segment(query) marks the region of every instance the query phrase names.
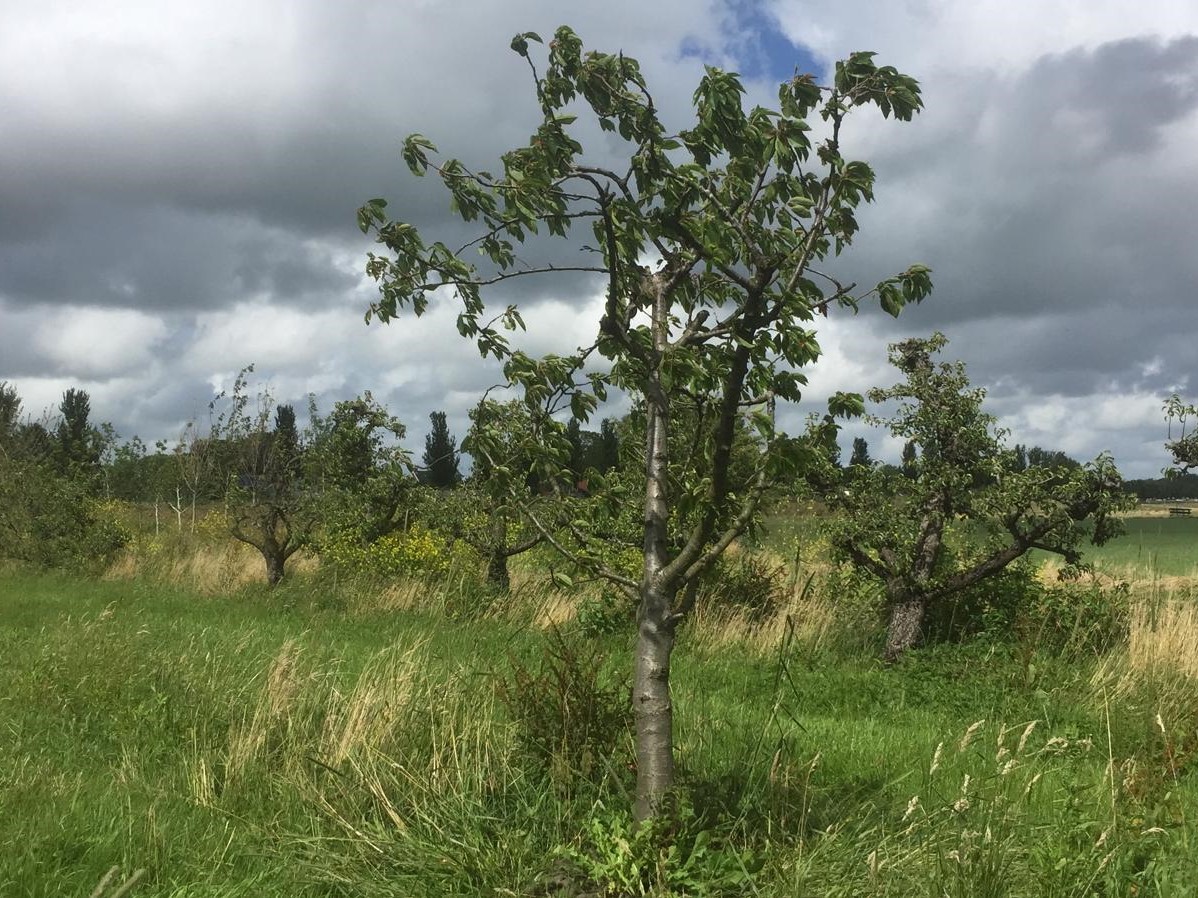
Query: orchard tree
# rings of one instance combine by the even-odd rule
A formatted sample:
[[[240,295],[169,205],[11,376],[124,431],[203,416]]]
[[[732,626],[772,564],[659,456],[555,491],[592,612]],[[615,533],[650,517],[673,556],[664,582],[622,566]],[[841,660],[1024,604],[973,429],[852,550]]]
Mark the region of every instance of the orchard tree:
[[[580,38],[563,26],[549,43],[543,69],[529,48],[542,40],[534,33],[518,34],[511,46],[529,65],[542,120],[527,143],[502,155],[499,173],[471,169],[457,159],[440,157],[431,141],[418,134],[407,138],[402,155],[415,176],[432,171],[442,180],[457,216],[477,224],[476,237],[458,246],[427,240],[412,223],[389,217],[384,199],[371,200],[357,213],[361,229],[375,234],[382,251],[370,254],[367,269],[381,290],[366,316],[387,322],[406,312],[421,316],[437,292],[457,296],[459,332],[502,363],[507,382],[522,387],[542,433],[545,457],[565,469],[554,412],[585,420],[614,385],[644,407],[646,436],[641,491],[643,560],[638,577],[600,566],[582,521],[570,521],[571,544],[544,534],[561,552],[626,591],[638,604],[633,690],[637,765],[636,818],[653,816],[674,785],[670,660],[679,624],[691,609],[697,580],[750,524],[767,487],[800,471],[804,444],[775,431],[775,403],[797,401],[806,381],[800,370],[820,355],[813,320],[832,306],[852,308],[873,293],[891,315],[930,292],[929,270],[918,264],[864,292],[838,280],[821,263],[845,249],[857,232],[856,207],[873,199],[873,170],[841,153],[842,124],[857,107],[873,106],[884,115],[908,121],[921,106],[917,81],[858,52],[838,64],[828,86],[802,74],[780,85],[778,110],[744,106],[739,76],[708,66],[693,95],[692,126],[674,132],[664,122],[636,61],[620,53],[584,52]],[[517,306],[488,310],[483,295],[488,286],[539,275],[578,276],[580,294],[602,285],[604,305],[594,341],[572,353],[535,358],[511,346],[505,333],[523,326]],[[671,479],[671,435],[680,398],[708,417],[684,479]],[[746,423],[757,441],[757,472],[746,489],[733,491],[728,474],[735,434]],[[578,115],[621,140],[620,159],[606,140],[587,154],[579,140]],[[576,254],[529,259],[555,239],[567,241]],[[836,396],[829,412],[849,414],[860,407],[860,397]],[[482,439],[473,441],[475,458],[491,451]],[[517,245],[541,233],[549,235],[517,253]]]
[[[1081,546],[1086,540],[1098,546],[1122,530],[1115,514],[1128,506],[1121,479],[1110,457],[1104,454],[1085,466],[1030,467],[1018,471],[992,416],[981,410],[985,390],[971,387],[961,362],[935,364],[933,357],[948,341],[939,333],[928,339],[912,339],[890,346],[889,361],[905,375],[903,383],[869,392],[871,402],[898,402],[898,411],[891,417],[869,419],[918,449],[904,460],[905,475],[896,468],[854,466],[841,473],[827,468],[815,479],[830,506],[840,512],[833,530],[833,543],[840,553],[884,586],[888,616],[885,658],[895,660],[919,641],[927,614],[966,588],[999,572],[1034,548],[1061,555],[1071,565],[1081,564]],[[954,537],[954,523],[963,520],[973,524],[965,532],[982,534],[977,545]]]
[[[509,559],[529,551],[544,541],[545,522],[538,530],[531,519],[550,498],[532,496],[532,486],[538,482],[535,472],[539,451],[529,443],[535,433],[529,407],[520,401],[500,402],[484,398],[470,413],[471,427],[462,449],[476,455],[468,488],[461,492],[461,500],[473,509],[455,509],[454,519],[445,528],[479,552],[487,560],[487,582],[504,593],[510,589]],[[484,451],[474,449],[476,442],[486,447]]]
[[[206,452],[223,486],[230,533],[234,538],[257,549],[264,561],[268,586],[274,587],[284,579],[287,561],[308,542],[316,522],[313,504],[299,477],[299,439],[291,406],[277,406],[265,389],[252,397],[248,387],[248,376],[253,370],[252,364],[237,374],[231,394],[218,396],[211,404],[212,426]]]
[[[303,456],[305,489],[318,498],[324,551],[329,537],[348,538],[364,545],[405,526],[411,491],[415,483],[411,458],[401,444],[406,434],[406,427],[367,391],[357,397],[336,403],[331,413],[322,417],[312,399],[309,406],[310,430]]]

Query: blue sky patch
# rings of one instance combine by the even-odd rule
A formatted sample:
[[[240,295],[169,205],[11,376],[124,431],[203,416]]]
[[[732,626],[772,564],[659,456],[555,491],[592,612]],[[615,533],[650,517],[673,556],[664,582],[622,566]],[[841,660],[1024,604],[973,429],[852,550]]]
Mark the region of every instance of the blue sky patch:
[[[743,0],[733,5],[732,14],[733,19],[722,51],[736,60],[736,70],[747,79],[757,79],[780,82],[791,78],[796,72],[821,74],[826,66],[809,48],[793,42],[785,36],[774,16],[764,8],[761,0]],[[685,58],[695,58],[712,64],[719,61],[711,58],[708,49],[688,40],[683,42],[679,52]]]

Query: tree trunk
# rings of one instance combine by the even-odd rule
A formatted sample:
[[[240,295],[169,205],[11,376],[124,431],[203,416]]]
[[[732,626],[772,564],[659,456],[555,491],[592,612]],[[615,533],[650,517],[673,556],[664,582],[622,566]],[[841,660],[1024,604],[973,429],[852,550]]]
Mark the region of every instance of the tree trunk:
[[[662,582],[669,551],[668,447],[669,398],[661,383],[659,370],[651,368],[646,399],[646,481],[644,507],[643,567],[637,620],[638,636],[634,666],[633,699],[637,777],[634,818],[638,822],[659,815],[666,808],[674,783],[672,715],[669,674],[675,631],[672,609],[677,585]],[[664,354],[667,344],[668,302],[658,288],[653,317],[655,351]]]
[[[506,594],[510,589],[510,579],[507,561],[507,522],[501,510],[493,510],[489,527],[489,536],[490,542],[487,575],[487,583]]]
[[[286,558],[281,548],[276,545],[268,545],[260,548],[266,563],[268,587],[275,588],[284,578]]]
[[[641,821],[657,815],[667,802],[674,783],[674,769],[672,727],[672,706],[669,680],[671,655],[674,643],[674,628],[670,619],[671,597],[651,586],[643,589],[638,618],[638,636],[634,666],[633,701],[637,779],[634,820]]]
[[[507,554],[503,546],[492,547],[488,561],[487,572],[487,583],[503,593],[510,591],[510,579],[507,560]]]
[[[888,591],[891,601],[884,658],[888,663],[896,661],[904,652],[914,647],[919,641],[922,635],[922,627],[927,605],[926,597],[912,594],[905,590]]]

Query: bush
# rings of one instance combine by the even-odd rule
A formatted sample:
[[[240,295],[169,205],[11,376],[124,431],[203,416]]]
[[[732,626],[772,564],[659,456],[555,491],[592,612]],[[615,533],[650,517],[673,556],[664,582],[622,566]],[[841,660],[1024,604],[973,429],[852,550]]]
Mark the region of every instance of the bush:
[[[614,682],[605,670],[605,655],[589,639],[568,637],[553,629],[547,636],[539,661],[533,668],[513,658],[511,674],[497,679],[496,693],[516,726],[517,751],[538,772],[547,776],[556,786],[567,787],[578,781],[596,783],[605,778],[609,759],[629,755],[631,716],[628,685]]]
[[[391,578],[416,576],[442,578],[450,571],[455,555],[455,545],[450,539],[419,524],[414,524],[406,530],[386,534],[368,542],[352,527],[331,529],[318,543],[318,552],[322,560],[352,575]]]
[[[924,643],[958,642],[983,634],[1001,640],[1012,638],[1016,634],[1021,617],[1042,604],[1046,587],[1038,578],[1035,566],[1025,558],[1012,564],[997,574],[982,580],[930,607],[924,623]]]
[[[45,465],[34,463],[21,465],[6,463],[0,473],[0,555],[39,566],[89,571],[102,570],[131,539],[132,534],[120,519],[120,510],[115,503],[100,502],[89,497],[82,485],[55,473]]]
[[[1020,630],[1040,647],[1068,656],[1101,655],[1127,642],[1130,625],[1130,585],[1124,581],[1105,588],[1097,579],[1089,578],[1084,580],[1066,581],[1042,589],[1039,601],[1028,610],[1020,622]]]

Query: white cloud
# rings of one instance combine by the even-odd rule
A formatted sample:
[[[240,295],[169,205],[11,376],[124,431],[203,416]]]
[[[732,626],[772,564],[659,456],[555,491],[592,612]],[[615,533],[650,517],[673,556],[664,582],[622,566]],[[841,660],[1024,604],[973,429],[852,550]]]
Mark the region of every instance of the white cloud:
[[[66,376],[84,380],[101,380],[147,368],[159,344],[166,339],[168,332],[167,324],[159,318],[131,309],[108,309],[68,307],[49,317],[40,317],[30,335],[35,347]]]
[[[839,59],[856,50],[877,50],[880,61],[910,70],[916,77],[934,78],[941,71],[992,69],[1009,74],[1026,68],[1041,56],[1076,47],[1092,48],[1110,41],[1137,36],[1174,36],[1198,32],[1198,9],[1191,4],[1169,0],[1151,0],[1129,7],[1125,0],[901,0],[884,4],[868,0],[841,0],[832,4],[805,0],[772,0],[770,6],[789,38],[809,46],[824,58]]]

